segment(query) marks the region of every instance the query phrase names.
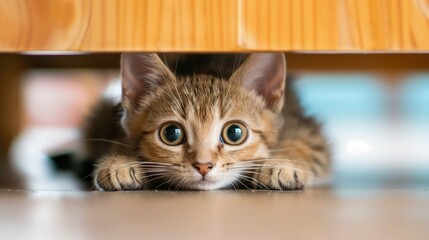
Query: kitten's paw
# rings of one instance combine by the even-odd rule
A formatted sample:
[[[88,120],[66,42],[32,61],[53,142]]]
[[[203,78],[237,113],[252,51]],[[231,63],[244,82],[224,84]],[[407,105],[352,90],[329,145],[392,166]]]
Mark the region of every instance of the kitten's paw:
[[[292,164],[286,161],[266,161],[261,168],[258,173],[255,173],[254,176],[255,181],[253,183],[255,187],[264,189],[281,190],[298,190],[303,188],[306,183],[308,178],[308,174],[306,170]]]
[[[101,160],[99,164],[98,164],[94,173],[94,184],[99,190],[112,191],[135,190],[139,190],[143,188],[143,184],[144,174],[137,161],[135,161],[126,156],[108,156]]]

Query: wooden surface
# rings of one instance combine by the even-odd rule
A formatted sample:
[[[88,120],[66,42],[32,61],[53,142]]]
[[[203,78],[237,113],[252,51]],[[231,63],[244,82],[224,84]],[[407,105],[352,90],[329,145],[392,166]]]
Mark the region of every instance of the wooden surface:
[[[124,0],[37,0],[0,0],[0,51],[56,50],[79,51],[192,51],[200,52],[211,51],[265,51],[269,50],[338,51],[429,51],[429,0],[275,0]]]
[[[118,192],[114,193],[92,192],[46,192],[0,191],[0,228],[2,239],[44,239],[212,239],[352,239],[427,240],[429,236],[429,193],[427,189],[415,190],[308,190],[301,192],[255,192],[245,191],[183,192]]]

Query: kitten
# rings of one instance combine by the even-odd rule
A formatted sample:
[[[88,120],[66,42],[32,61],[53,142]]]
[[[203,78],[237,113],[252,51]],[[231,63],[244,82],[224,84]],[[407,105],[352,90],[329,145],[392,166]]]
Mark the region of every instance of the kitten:
[[[122,96],[121,106],[114,107],[103,105],[98,109],[90,123],[88,136],[106,139],[110,144],[92,142],[87,148],[89,156],[99,158],[94,171],[94,185],[100,190],[114,191],[119,190],[162,189],[206,190],[248,188],[283,190],[301,189],[306,185],[313,183],[315,179],[328,175],[330,166],[330,152],[327,142],[315,120],[304,116],[291,90],[285,93],[286,77],[286,63],[283,53],[251,53],[236,71],[224,78],[211,74],[176,75],[156,54],[124,53],[121,58]],[[101,123],[105,126],[103,131],[93,130]],[[122,129],[114,122],[121,122]],[[204,66],[204,61],[196,63]]]

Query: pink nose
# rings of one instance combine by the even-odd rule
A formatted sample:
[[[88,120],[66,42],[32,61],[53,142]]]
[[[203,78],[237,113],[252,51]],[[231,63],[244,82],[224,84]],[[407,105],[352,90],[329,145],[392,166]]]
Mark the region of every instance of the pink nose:
[[[198,170],[201,175],[204,176],[213,168],[213,164],[211,163],[203,163],[205,164],[200,163],[197,163],[193,164],[193,167]]]

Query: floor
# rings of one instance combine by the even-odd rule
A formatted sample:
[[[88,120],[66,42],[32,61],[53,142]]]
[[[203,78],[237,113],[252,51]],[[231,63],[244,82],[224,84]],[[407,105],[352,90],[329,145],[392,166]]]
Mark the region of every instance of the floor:
[[[246,191],[180,192],[145,191],[141,192],[68,192],[46,191],[37,192],[6,190],[0,191],[0,227],[1,239],[387,239],[391,240],[400,239],[429,239],[429,189],[419,189],[397,190],[344,189],[340,190],[320,189],[310,189],[294,192]]]

